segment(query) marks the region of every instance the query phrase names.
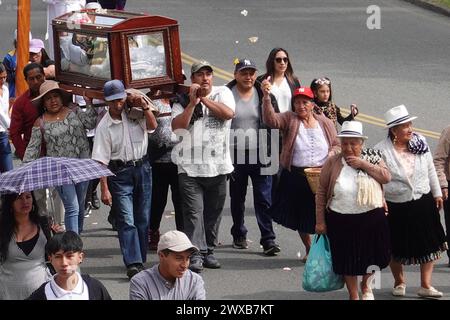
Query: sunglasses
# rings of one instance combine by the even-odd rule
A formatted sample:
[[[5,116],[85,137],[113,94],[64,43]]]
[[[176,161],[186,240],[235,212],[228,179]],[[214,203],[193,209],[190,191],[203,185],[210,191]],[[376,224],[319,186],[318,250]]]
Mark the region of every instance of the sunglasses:
[[[277,63],[281,63],[283,61],[284,63],[288,63],[289,59],[286,57],[280,58],[282,57],[278,57],[276,58],[275,59],[275,60]]]
[[[315,84],[324,85],[322,84],[330,85],[331,82],[327,79],[323,78],[320,78],[314,81]]]

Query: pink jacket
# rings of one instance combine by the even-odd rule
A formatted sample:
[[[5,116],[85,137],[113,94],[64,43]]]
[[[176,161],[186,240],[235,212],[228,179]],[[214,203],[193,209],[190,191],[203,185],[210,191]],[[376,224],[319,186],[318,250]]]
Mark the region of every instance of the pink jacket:
[[[293,152],[296,138],[300,125],[301,120],[295,112],[290,111],[283,113],[275,113],[270,99],[263,98],[263,120],[269,127],[281,129],[282,139],[282,149],[280,159],[280,165],[290,171],[293,156]],[[313,113],[314,118],[316,119],[324,132],[328,145],[329,155],[333,155],[340,152],[340,144],[337,138],[336,128],[331,120],[321,114],[319,115]]]
[[[315,199],[316,199],[316,224],[325,223],[325,210],[330,204],[333,196],[334,188],[337,178],[338,178],[343,167],[342,158],[342,154],[329,157],[322,168],[319,180],[319,184]],[[382,184],[388,183],[391,179],[391,175],[384,161],[382,160],[377,166],[366,161],[366,166],[362,169],[379,183]]]

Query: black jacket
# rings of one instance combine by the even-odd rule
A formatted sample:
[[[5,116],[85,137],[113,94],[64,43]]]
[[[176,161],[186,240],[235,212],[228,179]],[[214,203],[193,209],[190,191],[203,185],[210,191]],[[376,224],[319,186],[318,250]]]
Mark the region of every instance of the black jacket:
[[[263,112],[262,108],[263,98],[264,96],[261,87],[261,83],[257,80],[256,79],[254,86],[258,95],[259,122],[259,129],[266,129],[267,131],[267,149],[268,151],[267,153],[270,157],[271,153],[271,133],[272,129],[265,124],[262,119]],[[279,114],[279,110],[277,101],[275,97],[271,93],[270,95],[271,101],[275,112]],[[225,85],[231,90],[232,90],[232,88],[236,86],[237,82],[235,79]],[[259,134],[258,136],[258,147],[259,145]],[[266,163],[266,161],[263,162]]]
[[[85,282],[88,288],[89,296],[89,300],[112,300],[108,292],[101,282],[96,279],[91,277],[87,274],[82,274],[81,277]],[[29,296],[26,300],[47,300],[45,293],[45,287],[48,282],[43,284]]]
[[[286,78],[288,80],[288,84],[290,88],[292,97],[294,96],[294,90],[298,88],[302,86],[297,78],[294,78],[294,82],[292,83]],[[257,77],[257,81],[260,83],[262,83],[263,80],[267,78],[267,74],[260,75],[262,76]],[[292,108],[292,104],[290,105],[291,109],[289,110],[293,111]]]

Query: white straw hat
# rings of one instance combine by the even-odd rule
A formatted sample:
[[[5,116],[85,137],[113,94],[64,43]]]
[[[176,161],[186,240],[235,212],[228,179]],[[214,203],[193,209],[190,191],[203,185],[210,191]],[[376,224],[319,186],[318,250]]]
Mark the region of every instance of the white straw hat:
[[[387,128],[389,128],[408,122],[413,120],[417,118],[416,116],[411,117],[408,112],[408,111],[405,106],[406,105],[399,105],[388,110],[384,115],[385,120]]]
[[[363,135],[363,130],[362,123],[358,121],[345,121],[342,125],[341,130],[337,137],[342,138],[346,137],[351,138],[358,138],[367,139],[368,137]]]

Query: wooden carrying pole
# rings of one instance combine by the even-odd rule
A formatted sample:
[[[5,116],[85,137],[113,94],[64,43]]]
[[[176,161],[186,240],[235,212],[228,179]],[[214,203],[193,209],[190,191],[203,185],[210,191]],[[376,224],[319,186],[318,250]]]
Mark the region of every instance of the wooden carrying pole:
[[[16,77],[15,81],[16,87],[16,97],[18,97],[28,89],[28,87],[23,74],[23,68],[28,64],[29,60],[29,43],[30,21],[30,14],[31,8],[30,4],[31,0],[17,0],[17,37],[16,60],[17,58]]]

